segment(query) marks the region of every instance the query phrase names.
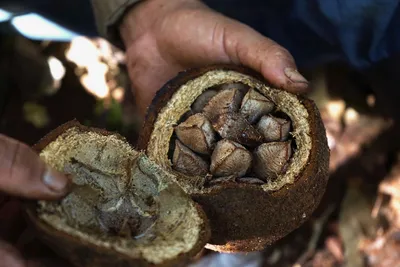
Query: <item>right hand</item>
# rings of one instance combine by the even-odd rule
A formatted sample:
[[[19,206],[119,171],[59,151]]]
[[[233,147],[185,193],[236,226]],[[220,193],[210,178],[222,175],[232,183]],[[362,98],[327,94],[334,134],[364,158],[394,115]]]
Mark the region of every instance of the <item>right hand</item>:
[[[53,200],[61,198],[66,195],[68,191],[69,179],[59,172],[48,167],[30,147],[6,136],[0,134],[0,195],[5,194],[12,197],[28,199],[47,200]],[[0,267],[23,267],[40,266],[39,262],[26,260],[14,246],[7,242],[11,240],[22,233],[14,233],[17,225],[22,223],[18,220],[22,220],[19,210],[20,209],[18,200],[12,198],[9,202],[0,201]]]
[[[260,34],[250,27],[216,12],[206,6],[200,0],[153,0],[149,1],[142,1],[134,7],[125,16],[120,30],[126,49],[128,71],[134,88],[137,104],[142,114],[146,113],[146,108],[151,102],[157,90],[166,82],[184,69],[213,64],[232,64],[243,65],[258,71],[273,85],[294,93],[302,93],[308,90],[308,82],[298,73],[294,59],[288,51],[272,40]]]

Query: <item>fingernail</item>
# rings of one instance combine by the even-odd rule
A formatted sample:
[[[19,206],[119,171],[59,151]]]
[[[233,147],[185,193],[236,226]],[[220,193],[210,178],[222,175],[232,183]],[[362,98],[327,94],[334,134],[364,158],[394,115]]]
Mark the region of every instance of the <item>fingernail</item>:
[[[304,83],[308,84],[308,82],[296,69],[290,68],[286,68],[285,67],[284,72],[287,78],[289,78],[292,82],[297,83]]]
[[[51,169],[47,169],[42,179],[44,184],[53,191],[57,192],[61,192],[65,191],[69,183],[69,181],[67,177],[57,171]]]

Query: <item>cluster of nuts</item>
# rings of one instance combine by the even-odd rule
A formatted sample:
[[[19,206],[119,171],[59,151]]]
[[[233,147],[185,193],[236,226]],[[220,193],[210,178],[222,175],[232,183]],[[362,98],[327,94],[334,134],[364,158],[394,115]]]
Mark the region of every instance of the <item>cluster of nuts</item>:
[[[171,140],[173,149],[172,157],[173,169],[190,176],[205,176],[210,177],[210,183],[230,180],[251,183],[264,183],[270,180],[274,180],[277,176],[285,171],[292,153],[293,141],[290,134],[291,122],[287,115],[276,112],[276,108],[273,102],[255,89],[239,83],[221,85],[216,88],[210,88],[198,97],[191,107],[191,111],[183,116],[180,123],[175,127],[175,137]]]

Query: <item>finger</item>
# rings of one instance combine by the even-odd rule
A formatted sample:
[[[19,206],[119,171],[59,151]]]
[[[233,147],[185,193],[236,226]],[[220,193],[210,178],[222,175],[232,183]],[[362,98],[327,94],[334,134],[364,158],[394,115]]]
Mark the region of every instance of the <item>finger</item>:
[[[222,39],[224,43],[224,48],[226,53],[234,63],[245,65],[259,72],[273,85],[294,93],[302,93],[308,91],[308,82],[298,71],[294,60],[290,53],[284,48],[279,45],[275,42],[265,37],[251,28],[238,22],[233,21],[228,23],[221,29],[219,34],[223,35]]]
[[[20,254],[15,248],[8,244],[2,241],[0,241],[0,267],[26,267],[25,261],[23,259]]]
[[[62,174],[52,169],[48,168],[35,152],[26,145],[0,134],[0,191],[16,196],[21,197],[35,199],[56,199],[61,197],[66,194],[69,182],[68,178]]]

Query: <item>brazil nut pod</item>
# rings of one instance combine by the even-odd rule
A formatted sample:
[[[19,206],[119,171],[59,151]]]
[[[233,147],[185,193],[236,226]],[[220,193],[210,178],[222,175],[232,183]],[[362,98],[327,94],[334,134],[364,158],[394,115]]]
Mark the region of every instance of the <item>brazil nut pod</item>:
[[[218,65],[184,71],[167,83],[158,92],[148,110],[139,140],[139,149],[144,150],[147,156],[171,176],[177,184],[198,203],[202,206],[210,222],[212,236],[206,247],[220,252],[242,252],[260,250],[291,232],[307,220],[319,203],[324,193],[328,178],[329,151],[324,127],[318,110],[314,102],[306,98],[269,86],[259,74],[242,67]]]

